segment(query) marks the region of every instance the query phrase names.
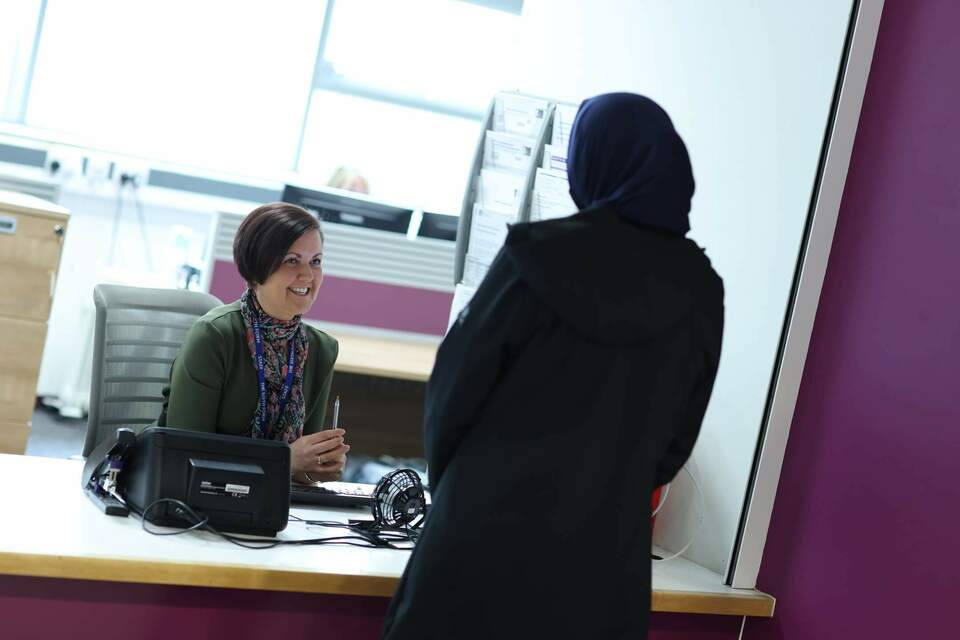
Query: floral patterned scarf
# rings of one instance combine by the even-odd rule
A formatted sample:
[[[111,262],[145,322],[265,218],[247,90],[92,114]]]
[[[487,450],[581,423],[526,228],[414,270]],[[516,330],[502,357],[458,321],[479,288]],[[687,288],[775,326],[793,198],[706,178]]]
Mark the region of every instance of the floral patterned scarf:
[[[251,289],[247,289],[240,300],[240,308],[245,328],[246,339],[251,358],[251,364],[256,369],[256,351],[252,323],[252,317],[259,321],[263,344],[264,368],[267,393],[266,404],[267,416],[265,434],[260,427],[260,416],[261,410],[259,401],[251,422],[251,437],[278,440],[291,443],[301,437],[305,416],[305,405],[303,393],[303,380],[308,351],[308,342],[304,331],[301,327],[301,317],[297,316],[289,321],[277,320],[264,312]],[[277,417],[284,380],[287,373],[287,360],[289,340],[295,340],[295,366],[292,388],[283,415]]]

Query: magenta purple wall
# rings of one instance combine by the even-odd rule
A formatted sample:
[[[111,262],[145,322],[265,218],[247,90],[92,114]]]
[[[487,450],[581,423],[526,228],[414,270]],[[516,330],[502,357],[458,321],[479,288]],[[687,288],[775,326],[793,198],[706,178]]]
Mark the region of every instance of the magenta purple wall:
[[[198,640],[202,639],[259,640],[274,638],[285,640],[377,640],[389,601],[385,598],[319,595],[231,589],[184,587],[0,576],[0,638],[7,640],[47,640],[51,638],[68,638],[72,640],[101,640],[109,638]],[[736,637],[740,622],[737,618],[717,616],[700,617],[654,614],[651,621],[650,640],[725,640]]]
[[[329,322],[435,335],[439,336],[444,334],[453,297],[453,293],[326,275],[320,288],[317,300],[306,316],[311,319]],[[238,299],[246,286],[232,261],[217,260],[214,264],[210,285],[210,293],[227,302]]]
[[[0,638],[7,640],[47,640],[53,638],[76,640],[102,640],[108,638],[191,640],[195,639],[264,640],[338,639],[363,640],[378,638],[388,603],[386,598],[350,597],[214,588],[179,587],[72,580],[0,576]]]
[[[778,597],[777,614],[773,620],[747,620],[745,640],[861,638],[958,638],[957,608],[960,597],[960,553],[955,542],[960,533],[960,338],[960,3],[955,0],[886,0],[838,225],[792,428],[758,586]]]

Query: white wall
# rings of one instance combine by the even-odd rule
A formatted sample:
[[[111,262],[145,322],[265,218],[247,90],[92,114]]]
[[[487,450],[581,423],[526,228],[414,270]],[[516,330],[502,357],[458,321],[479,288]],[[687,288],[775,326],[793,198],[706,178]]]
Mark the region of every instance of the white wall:
[[[517,63],[503,87],[572,102],[606,91],[634,91],[655,99],[667,110],[688,146],[697,183],[691,219],[692,237],[705,248],[726,286],[726,325],[721,369],[693,460],[705,495],[702,529],[687,556],[717,571],[724,571],[732,552],[806,216],[851,7],[848,0],[811,0],[802,3],[693,0],[527,0],[524,5]],[[690,482],[681,481],[658,520],[655,542],[669,548],[679,548],[689,539],[699,514]]]
[[[177,266],[184,261],[202,264],[211,225],[219,201],[201,196],[194,196],[148,187],[140,197],[143,204],[146,236],[153,265],[150,270],[132,193],[128,187],[123,197],[123,205],[117,226],[116,250],[111,261],[110,256],[118,190],[116,184],[103,181],[93,182],[80,177],[63,182],[59,203],[71,211],[39,376],[37,394],[42,397],[54,396],[67,403],[69,409],[86,408],[89,392],[90,358],[93,335],[93,287],[100,282],[139,286],[172,287],[176,285]],[[191,237],[193,246],[185,247],[183,240]],[[253,208],[249,203],[242,203],[246,209]]]

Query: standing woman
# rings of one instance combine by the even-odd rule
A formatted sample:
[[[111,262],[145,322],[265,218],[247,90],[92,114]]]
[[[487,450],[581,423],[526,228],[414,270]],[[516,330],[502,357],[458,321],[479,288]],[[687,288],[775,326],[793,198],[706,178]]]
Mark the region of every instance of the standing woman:
[[[287,442],[291,449],[292,479],[302,483],[340,479],[348,450],[342,429],[322,430],[339,345],[333,338],[301,321],[316,299],[322,280],[323,237],[317,218],[304,209],[285,203],[273,203],[256,208],[240,224],[234,242],[234,261],[248,287],[239,300],[212,310],[193,324],[172,367],[170,384],[158,425]]]
[[[425,441],[433,503],[426,525],[387,614],[383,636],[389,640],[444,638],[645,638],[650,610],[651,492],[672,479],[685,462],[695,442],[712,389],[720,355],[723,309],[723,286],[700,247],[685,237],[694,182],[686,149],[665,111],[646,97],[623,93],[598,96],[582,103],[572,129],[568,152],[569,191],[581,212],[566,218],[513,226],[489,273],[442,343],[426,392]]]

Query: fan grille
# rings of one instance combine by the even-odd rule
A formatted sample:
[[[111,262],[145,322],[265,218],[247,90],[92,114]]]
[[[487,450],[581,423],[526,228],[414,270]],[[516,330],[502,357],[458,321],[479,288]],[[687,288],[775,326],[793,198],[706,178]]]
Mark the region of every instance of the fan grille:
[[[421,524],[425,515],[425,500],[423,487],[418,474],[410,469],[398,469],[387,474],[380,479],[373,492],[373,515],[376,525],[381,527],[414,528]]]

